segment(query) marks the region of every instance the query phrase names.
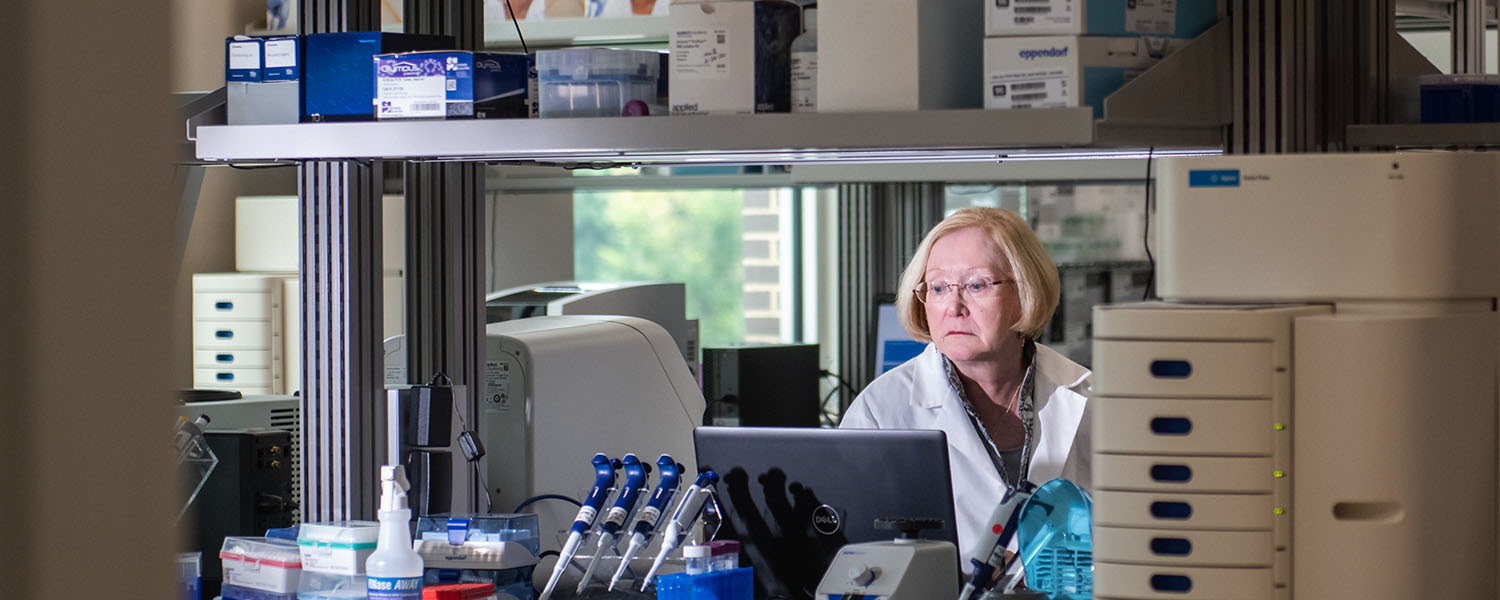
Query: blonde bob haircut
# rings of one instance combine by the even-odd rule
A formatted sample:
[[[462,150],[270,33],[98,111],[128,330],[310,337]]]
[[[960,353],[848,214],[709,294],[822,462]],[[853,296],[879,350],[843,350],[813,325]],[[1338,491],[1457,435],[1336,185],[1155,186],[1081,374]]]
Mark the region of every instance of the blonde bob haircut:
[[[1055,265],[1032,230],[1013,212],[998,208],[973,207],[961,209],[944,219],[929,232],[917,248],[914,255],[902,274],[897,295],[897,307],[901,325],[914,340],[930,343],[931,337],[923,305],[915,298],[914,291],[924,280],[927,260],[934,243],[945,235],[963,229],[974,227],[981,228],[1007,259],[1010,264],[995,267],[1005,267],[1015,279],[1020,300],[1021,314],[1013,329],[1023,339],[1038,339],[1052,316],[1059,299],[1059,276]]]

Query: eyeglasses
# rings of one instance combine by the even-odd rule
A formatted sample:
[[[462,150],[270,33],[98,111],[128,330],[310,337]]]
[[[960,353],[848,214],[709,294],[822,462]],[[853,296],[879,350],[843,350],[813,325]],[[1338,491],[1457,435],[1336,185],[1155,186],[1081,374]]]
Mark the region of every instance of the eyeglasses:
[[[939,303],[948,301],[960,295],[970,300],[975,300],[988,298],[998,295],[1001,285],[1016,281],[1012,279],[995,280],[987,277],[971,277],[959,283],[941,280],[919,283],[912,291],[919,301],[926,303]]]

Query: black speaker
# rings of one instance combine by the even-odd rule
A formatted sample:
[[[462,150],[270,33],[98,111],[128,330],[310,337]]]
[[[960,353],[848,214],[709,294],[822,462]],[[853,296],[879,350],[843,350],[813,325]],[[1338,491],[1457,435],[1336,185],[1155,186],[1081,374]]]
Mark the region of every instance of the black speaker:
[[[821,411],[819,392],[819,346],[815,344],[790,344],[704,348],[702,366],[703,390],[707,405],[704,420],[705,425],[752,426],[819,426]]]

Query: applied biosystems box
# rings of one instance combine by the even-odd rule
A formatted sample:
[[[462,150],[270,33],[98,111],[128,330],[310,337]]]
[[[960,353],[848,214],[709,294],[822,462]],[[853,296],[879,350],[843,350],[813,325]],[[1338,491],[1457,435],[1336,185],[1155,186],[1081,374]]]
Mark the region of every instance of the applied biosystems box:
[[[1035,37],[990,38],[984,40],[984,87],[985,108],[995,109],[1093,107],[1096,119],[1103,116],[1103,100],[1110,94],[1151,66],[1177,46],[1165,39],[1076,36],[1041,36]]]
[[[790,112],[791,105],[790,45],[801,32],[800,5],[786,0],[714,1],[673,2],[669,14],[671,52],[669,78],[670,113],[674,115],[712,114],[743,114],[765,112]]]
[[[1062,35],[1145,36],[1183,38],[1194,38],[1217,21],[1222,0],[980,0],[986,3],[986,36]]]
[[[375,107],[377,119],[438,118],[494,118],[531,116],[534,71],[530,56],[519,54],[485,53],[461,51],[430,51],[375,55],[376,89]]]

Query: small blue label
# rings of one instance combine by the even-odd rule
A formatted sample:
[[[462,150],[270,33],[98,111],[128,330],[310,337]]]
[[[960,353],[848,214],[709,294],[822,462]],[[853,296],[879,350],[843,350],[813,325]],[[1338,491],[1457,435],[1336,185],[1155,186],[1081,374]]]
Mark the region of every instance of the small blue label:
[[[1228,169],[1224,170],[1189,170],[1189,187],[1240,187],[1240,171],[1236,169]]]
[[[392,578],[369,576],[367,580],[367,600],[421,600],[423,577]]]

